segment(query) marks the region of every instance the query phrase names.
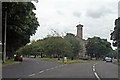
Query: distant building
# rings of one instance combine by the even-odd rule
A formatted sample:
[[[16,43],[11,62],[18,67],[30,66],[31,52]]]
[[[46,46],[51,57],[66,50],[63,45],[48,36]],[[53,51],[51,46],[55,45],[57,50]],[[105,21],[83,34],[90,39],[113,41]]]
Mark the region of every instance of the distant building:
[[[87,57],[86,51],[86,47],[85,47],[87,43],[87,40],[83,39],[83,25],[80,24],[76,26],[77,28],[77,35],[75,35],[79,38],[82,48],[82,49],[79,54],[79,55],[81,58],[86,57]]]

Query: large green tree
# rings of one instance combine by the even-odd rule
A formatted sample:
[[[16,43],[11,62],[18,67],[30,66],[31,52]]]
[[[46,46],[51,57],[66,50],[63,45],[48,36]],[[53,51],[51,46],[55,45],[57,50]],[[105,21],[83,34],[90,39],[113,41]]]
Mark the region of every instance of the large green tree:
[[[77,38],[74,34],[70,33],[67,33],[65,37],[64,38],[71,43],[72,47],[72,54],[71,58],[74,59],[72,58],[77,57],[80,51],[81,47],[80,40],[78,39]]]
[[[33,55],[36,57],[37,55],[41,55],[42,52],[43,54],[43,46],[42,42],[43,44],[42,40],[37,40],[39,41],[34,41],[30,44],[26,44],[26,45],[20,48],[16,51],[16,54],[27,56],[26,55],[28,56]]]
[[[7,47],[7,55],[8,57],[12,57],[15,51],[20,47],[25,45],[30,42],[30,35],[31,37],[34,33],[35,34],[36,31],[38,26],[39,26],[39,24],[36,17],[34,12],[32,11],[36,9],[33,3],[31,2],[11,2],[13,3],[7,2],[3,2],[2,5],[2,17],[3,25],[2,23],[3,33],[3,40],[2,40],[4,44],[4,39],[5,23],[6,21],[7,29],[6,38],[7,38],[6,42],[7,46],[6,49]]]
[[[72,59],[76,57],[77,57],[81,47],[80,48],[80,43],[78,39],[76,38],[74,34],[68,33],[67,32],[66,36],[63,37],[59,36],[47,36],[46,38],[35,41],[34,41],[30,44],[23,47],[16,51],[16,53],[26,55],[32,55],[36,56],[37,55],[41,55],[42,58],[44,54],[44,57],[46,54],[46,57],[51,57],[52,59],[52,57],[60,59],[60,57],[64,57],[65,56]]]
[[[91,38],[88,38],[88,42],[86,46],[87,54],[91,56],[91,57],[95,57],[98,58],[105,56],[109,54],[113,51],[111,47],[111,43],[106,40],[108,39],[102,39],[99,37],[95,37]]]
[[[70,56],[72,52],[71,49],[72,51],[71,44],[70,43],[61,37],[57,36],[56,37],[52,36],[52,37],[45,38],[44,40],[44,44],[43,48],[44,46],[44,51],[46,54],[46,55],[55,57],[56,55],[58,58],[58,60],[60,56]]]
[[[116,19],[114,23],[115,23],[114,31],[111,33],[111,40],[113,40],[113,46],[116,47],[117,47],[117,49],[118,61],[119,63],[120,53],[120,17],[117,18],[119,19]]]

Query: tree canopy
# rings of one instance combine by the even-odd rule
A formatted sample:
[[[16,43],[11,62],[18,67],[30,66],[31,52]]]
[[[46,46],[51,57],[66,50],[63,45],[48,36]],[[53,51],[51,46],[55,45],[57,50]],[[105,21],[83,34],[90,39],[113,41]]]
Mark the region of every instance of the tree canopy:
[[[41,55],[42,58],[43,54],[45,56],[46,54],[46,57],[55,57],[59,59],[60,57],[64,57],[65,56],[69,58],[77,57],[81,47],[80,48],[80,43],[73,34],[71,35],[72,34],[67,34],[67,35],[63,37],[57,36],[52,36],[44,38],[45,39],[38,40],[34,42],[33,42],[29,45],[27,45],[21,48],[17,51],[17,53],[25,55],[35,55],[33,56],[37,55]]]
[[[7,37],[6,41],[7,47],[6,46],[7,50],[7,55],[8,57],[12,57],[15,51],[20,47],[25,45],[30,42],[30,36],[31,36],[36,33],[37,28],[39,25],[39,24],[36,17],[34,12],[32,11],[36,9],[34,4],[31,2],[15,2],[9,3],[11,2],[3,2],[2,5],[2,17],[3,25],[2,23],[3,31],[3,40],[2,40],[4,44],[4,39],[5,23],[6,21],[7,28],[6,39]]]
[[[99,58],[107,55],[111,53],[112,52],[111,43],[106,40],[108,39],[102,39],[99,37],[94,37],[92,38],[88,38],[88,42],[86,46],[87,54],[91,56],[92,57],[94,57]]]
[[[80,42],[79,38],[78,40],[77,38],[74,34],[70,33],[67,33],[65,37],[64,38],[71,43],[72,47],[72,51],[73,49],[72,53],[74,53],[73,56],[77,56],[80,51],[80,49],[82,49]]]

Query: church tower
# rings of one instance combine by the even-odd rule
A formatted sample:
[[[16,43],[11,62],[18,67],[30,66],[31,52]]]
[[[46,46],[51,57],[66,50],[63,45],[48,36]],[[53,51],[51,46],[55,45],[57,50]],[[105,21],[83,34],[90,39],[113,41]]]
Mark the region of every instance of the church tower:
[[[79,56],[82,58],[86,57],[86,47],[85,47],[87,43],[88,42],[84,39],[83,38],[83,25],[80,24],[76,26],[77,28],[77,37],[79,38],[81,45],[82,49],[80,51]]]
[[[83,39],[83,29],[82,31],[83,25],[80,24],[76,26],[77,28],[77,36],[81,39]]]

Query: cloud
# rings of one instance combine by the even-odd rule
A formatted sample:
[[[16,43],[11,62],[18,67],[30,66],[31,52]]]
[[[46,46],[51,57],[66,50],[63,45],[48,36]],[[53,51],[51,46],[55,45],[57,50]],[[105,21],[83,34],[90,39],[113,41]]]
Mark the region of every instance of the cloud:
[[[38,29],[35,35],[31,37],[31,40],[34,39],[44,38],[48,33],[51,33],[51,29],[53,29],[57,31],[58,33],[62,33],[69,32],[75,34],[76,34],[76,25],[80,24],[79,23],[79,22],[84,25],[83,36],[85,38],[92,37],[95,35],[109,39],[109,29],[110,31],[113,27],[114,29],[114,21],[116,17],[117,19],[117,4],[118,4],[116,0],[40,0],[39,3],[35,3],[37,10],[35,11],[37,15],[36,15],[41,26]]]
[[[113,14],[115,12],[110,9],[106,7],[102,6],[101,7],[95,8],[89,8],[86,12],[86,16],[93,18],[100,18],[106,16],[110,14]]]
[[[78,17],[82,16],[81,15],[81,13],[79,12],[73,12],[73,16]]]
[[[120,17],[120,2],[119,0],[118,7],[118,17]]]
[[[61,11],[59,10],[56,12],[60,15],[64,15],[65,14]]]
[[[118,6],[118,1],[116,0],[117,1],[113,0],[102,0],[104,1],[98,0],[90,0],[92,1],[88,3],[92,5],[88,5],[88,6],[85,13],[87,17],[90,17],[96,19],[104,17],[110,15],[118,13],[117,11],[118,9],[116,8],[118,8],[117,4]]]

